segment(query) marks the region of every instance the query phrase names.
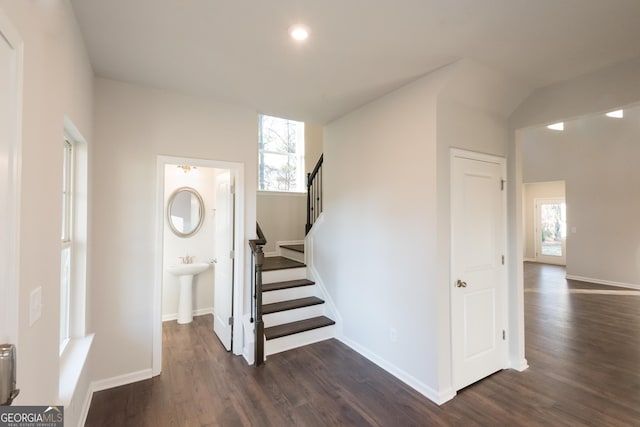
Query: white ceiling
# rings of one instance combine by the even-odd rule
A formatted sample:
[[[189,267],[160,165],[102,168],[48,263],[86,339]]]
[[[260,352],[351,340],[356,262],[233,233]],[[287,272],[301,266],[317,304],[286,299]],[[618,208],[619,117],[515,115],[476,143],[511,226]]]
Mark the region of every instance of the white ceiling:
[[[323,124],[436,68],[461,58],[469,58],[511,75],[531,87],[540,87],[640,55],[640,0],[71,0],[97,76],[217,99],[249,107],[263,113]],[[300,45],[289,38],[287,29],[299,21],[309,26],[312,34],[305,44]]]

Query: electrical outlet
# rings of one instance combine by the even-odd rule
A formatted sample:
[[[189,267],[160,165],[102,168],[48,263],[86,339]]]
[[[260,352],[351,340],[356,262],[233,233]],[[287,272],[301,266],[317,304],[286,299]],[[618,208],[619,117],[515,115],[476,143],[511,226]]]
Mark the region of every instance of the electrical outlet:
[[[397,342],[397,331],[395,328],[391,327],[389,330],[389,338],[391,342]]]
[[[41,317],[42,311],[42,289],[43,288],[39,287],[35,289],[30,293],[29,318],[29,325],[31,326]]]

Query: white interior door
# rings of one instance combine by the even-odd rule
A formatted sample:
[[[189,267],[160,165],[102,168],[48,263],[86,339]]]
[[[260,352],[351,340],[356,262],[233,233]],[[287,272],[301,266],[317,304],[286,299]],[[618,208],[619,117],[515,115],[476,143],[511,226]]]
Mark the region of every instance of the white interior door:
[[[226,349],[231,351],[232,339],[232,317],[233,295],[234,229],[234,199],[233,182],[231,172],[227,170],[217,175],[215,222],[215,254],[214,275],[215,279],[214,302],[214,330]]]
[[[503,176],[504,172],[504,159],[456,150],[452,152],[451,167],[451,229],[452,233],[451,288],[452,360],[453,386],[458,390],[506,367],[507,356],[506,335],[506,300],[504,255],[505,251],[505,204]]]
[[[549,199],[534,199],[535,215],[535,228],[534,232],[535,240],[535,258],[537,262],[562,265],[566,265],[566,204],[564,198],[553,198]]]
[[[17,318],[18,296],[19,233],[20,146],[21,53],[22,43],[18,35],[0,9],[0,343],[9,343],[16,344],[18,331]]]

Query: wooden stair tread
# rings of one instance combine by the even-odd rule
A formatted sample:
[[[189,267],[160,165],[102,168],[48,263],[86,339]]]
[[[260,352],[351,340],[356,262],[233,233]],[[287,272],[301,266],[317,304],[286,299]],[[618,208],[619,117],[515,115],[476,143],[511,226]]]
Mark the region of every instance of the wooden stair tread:
[[[303,253],[305,252],[304,245],[305,244],[295,244],[291,245],[283,245],[279,247],[283,248],[288,249],[293,251]]]
[[[263,284],[263,292],[267,292],[272,291],[292,288],[306,286],[314,285],[315,282],[305,279],[300,279],[298,280],[285,281],[279,282],[269,283]]]
[[[312,318],[269,327],[264,329],[264,333],[267,340],[274,339],[310,330],[321,328],[327,326],[334,325],[336,322],[324,316],[320,316]]]
[[[325,303],[322,299],[315,297],[308,297],[290,300],[267,304],[263,304],[263,314],[267,314],[284,311],[305,307],[316,305]]]
[[[263,268],[262,266],[263,271],[270,271],[286,269],[297,268],[301,268],[305,267],[305,264],[291,259],[279,256],[274,257],[264,257]]]

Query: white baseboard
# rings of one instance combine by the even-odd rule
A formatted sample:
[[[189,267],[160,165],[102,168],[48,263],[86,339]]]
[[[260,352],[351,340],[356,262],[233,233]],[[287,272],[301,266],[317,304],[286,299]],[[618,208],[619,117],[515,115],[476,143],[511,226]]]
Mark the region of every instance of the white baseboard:
[[[93,395],[92,385],[90,384],[89,389],[88,387],[87,392],[80,414],[79,413],[80,417],[79,427],[84,426],[86,423]]]
[[[640,285],[627,283],[610,281],[606,280],[599,279],[586,277],[571,275],[566,275],[566,279],[592,283],[597,284],[627,288],[638,290],[640,290]]]
[[[525,262],[536,262],[535,258],[526,258],[526,257],[522,260]]]
[[[193,316],[198,316],[208,314],[213,314],[213,307],[208,307],[210,308],[205,308],[194,310],[192,311]],[[170,314],[164,315],[162,316],[162,320],[163,322],[177,320],[178,318],[178,313],[172,313],[174,314]]]
[[[514,361],[510,361],[509,368],[517,371],[522,372],[529,368],[528,362],[524,357],[523,359]]]
[[[430,387],[391,363],[376,355],[367,349],[347,338],[343,336],[336,338],[378,366],[391,374],[423,395],[438,405],[441,405],[452,399],[456,394],[455,390],[451,389],[447,389],[439,392]]]
[[[264,256],[267,257],[273,257],[280,256],[280,253],[278,251],[275,251],[271,252],[264,252]]]
[[[90,387],[93,392],[96,392],[129,384],[148,379],[152,378],[153,374],[152,369],[150,368],[114,377],[96,381],[92,382]]]

